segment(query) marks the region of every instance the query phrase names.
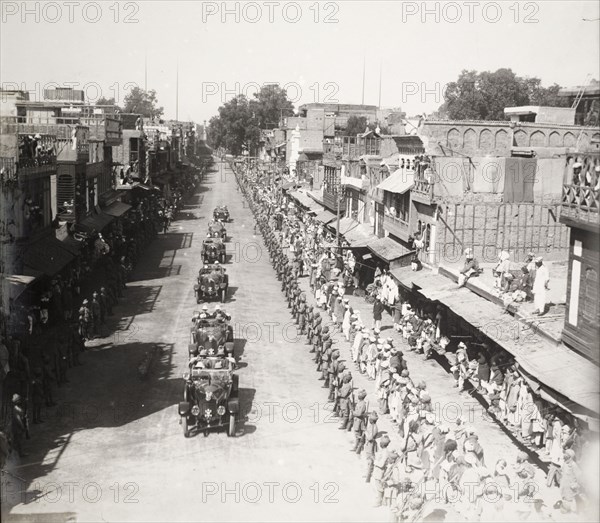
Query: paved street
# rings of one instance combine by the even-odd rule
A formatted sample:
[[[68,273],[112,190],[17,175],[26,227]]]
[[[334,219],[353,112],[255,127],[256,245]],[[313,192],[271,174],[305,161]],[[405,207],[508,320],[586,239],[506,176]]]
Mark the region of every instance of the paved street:
[[[15,472],[26,481],[20,486],[15,480],[5,490],[6,506],[15,504],[10,513],[24,515],[75,512],[79,521],[152,521],[217,520],[280,521],[285,520],[364,521],[388,520],[388,510],[371,508],[374,493],[361,477],[364,463],[349,452],[349,435],[338,431],[304,343],[296,336],[275,275],[259,237],[254,235],[251,214],[237,190],[233,173],[217,164],[218,172],[211,173],[166,235],[160,235],[147,249],[110,324],[111,336],[95,341],[81,358],[85,365],[69,372],[70,383],[59,390],[59,406],[49,410],[43,432],[38,430],[27,444],[29,454]],[[227,203],[234,221],[228,225],[230,294],[225,306],[235,322],[242,413],[236,438],[228,438],[224,430],[185,439],[178,421],[177,404],[183,393],[182,373],[186,370],[190,318],[197,307],[192,287],[199,267],[201,246],[214,206]],[[140,381],[136,370],[146,351],[159,344],[162,352],[147,381]]]

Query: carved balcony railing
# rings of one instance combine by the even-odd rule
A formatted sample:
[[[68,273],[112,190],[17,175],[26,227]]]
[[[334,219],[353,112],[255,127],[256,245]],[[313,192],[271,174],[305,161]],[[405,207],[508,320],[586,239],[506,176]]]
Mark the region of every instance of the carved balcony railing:
[[[565,184],[563,187],[561,216],[573,220],[583,222],[589,224],[600,225],[600,220],[599,209],[600,191],[589,186],[575,185],[569,185]]]

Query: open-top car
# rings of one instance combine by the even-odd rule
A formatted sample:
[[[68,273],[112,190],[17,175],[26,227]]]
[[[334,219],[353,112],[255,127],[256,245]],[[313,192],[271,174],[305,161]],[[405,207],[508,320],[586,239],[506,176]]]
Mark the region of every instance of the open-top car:
[[[206,350],[207,355],[211,356],[215,355],[233,357],[234,349],[234,342],[233,327],[229,324],[226,316],[222,315],[213,316],[195,312],[192,321],[190,332],[189,354],[192,355],[196,351]]]
[[[239,378],[234,373],[234,364],[230,359],[217,356],[197,356],[190,359],[189,365],[191,369],[183,375],[185,381],[183,401],[179,403],[180,424],[182,425],[184,437],[190,437],[192,428],[207,435],[210,428],[227,426],[227,434],[231,437],[235,435],[236,427],[236,420],[239,410]]]
[[[203,241],[202,250],[202,258],[203,262],[207,264],[211,264],[216,262],[225,263],[226,259],[226,249],[224,244],[221,238],[207,238]]]
[[[213,238],[220,238],[226,242],[227,234],[225,226],[222,222],[218,221],[210,221],[208,227],[208,237]]]
[[[226,205],[224,206],[218,206],[214,209],[213,213],[213,217],[215,221],[219,221],[228,222],[230,221],[230,214],[228,209]]]
[[[219,298],[221,302],[225,302],[227,296],[229,279],[225,269],[219,263],[205,265],[200,269],[197,282],[194,286],[197,303],[215,298]]]

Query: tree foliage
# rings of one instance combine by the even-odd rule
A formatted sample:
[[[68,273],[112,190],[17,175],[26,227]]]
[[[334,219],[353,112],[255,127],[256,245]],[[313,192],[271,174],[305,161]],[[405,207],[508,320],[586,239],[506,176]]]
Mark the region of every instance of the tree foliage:
[[[164,108],[158,106],[158,102],[155,90],[146,91],[138,87],[134,87],[124,99],[124,105],[123,112],[139,114],[147,118],[160,118],[164,112]]]
[[[387,133],[387,126],[377,123],[368,123],[366,116],[350,116],[347,121],[346,126],[344,130],[344,135],[349,136],[355,136],[364,133],[368,129],[374,131],[379,127],[382,134]]]
[[[557,95],[561,86],[554,84],[547,88],[542,87],[539,77],[525,78],[517,76],[511,69],[501,68],[494,72],[486,71],[482,72],[463,70],[456,82],[451,82],[446,86],[445,101],[437,112],[439,116],[454,120],[505,120],[504,108],[513,106],[536,105],[563,107],[567,105],[567,101]]]
[[[115,99],[114,97],[108,98],[106,98],[102,96],[96,101],[96,105],[99,106],[116,106],[120,108],[116,103]]]
[[[254,154],[260,142],[261,129],[271,129],[277,127],[282,117],[294,115],[293,104],[288,100],[286,91],[276,85],[265,85],[250,99],[243,95],[239,95],[220,107],[218,116],[214,116],[209,122],[208,131],[208,140],[211,147],[216,148],[223,147],[232,154],[239,155],[244,151]]]

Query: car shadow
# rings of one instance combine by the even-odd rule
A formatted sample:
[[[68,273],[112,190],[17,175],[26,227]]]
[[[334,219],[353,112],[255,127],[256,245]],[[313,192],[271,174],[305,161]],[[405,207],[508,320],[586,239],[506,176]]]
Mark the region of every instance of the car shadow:
[[[241,437],[245,435],[251,434],[256,431],[256,426],[248,423],[248,420],[252,411],[256,389],[250,388],[243,388],[239,387],[239,405],[240,407],[237,420],[237,425],[236,436]]]

